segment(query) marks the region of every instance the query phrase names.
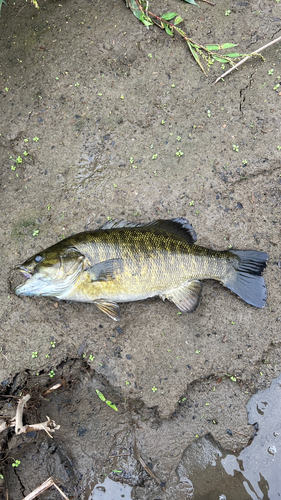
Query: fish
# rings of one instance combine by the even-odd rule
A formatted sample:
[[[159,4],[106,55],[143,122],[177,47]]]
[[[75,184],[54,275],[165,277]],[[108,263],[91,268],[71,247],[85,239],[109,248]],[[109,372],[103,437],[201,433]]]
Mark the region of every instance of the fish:
[[[36,254],[17,267],[27,280],[15,288],[15,293],[19,296],[32,296],[53,297],[60,300],[76,301],[92,303],[116,322],[120,319],[120,309],[118,303],[142,300],[156,296],[174,303],[181,312],[194,312],[199,305],[202,293],[202,280],[210,279],[219,281],[247,303],[258,308],[264,307],[267,297],[267,289],[262,273],[267,264],[268,253],[254,250],[229,250],[217,251],[196,245],[197,235],[191,224],[184,217],[166,220],[162,219],[147,223],[139,223],[111,220],[98,229],[80,233],[66,238]]]

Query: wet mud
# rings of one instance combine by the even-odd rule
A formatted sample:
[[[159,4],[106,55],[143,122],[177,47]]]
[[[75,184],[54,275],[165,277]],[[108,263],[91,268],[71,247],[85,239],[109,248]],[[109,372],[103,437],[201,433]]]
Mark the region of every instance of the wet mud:
[[[183,463],[190,446],[198,446],[203,438],[219,444],[222,450],[238,453],[247,446],[257,429],[248,422],[246,404],[257,390],[266,390],[281,371],[280,249],[281,177],[280,97],[277,86],[281,75],[279,44],[266,50],[264,61],[256,57],[216,85],[212,83],[223,70],[218,62],[210,67],[207,79],[188,53],[185,42],[170,37],[156,27],[147,31],[121,2],[64,1],[59,3],[48,0],[38,10],[24,1],[2,7],[0,22],[1,67],[0,74],[1,125],[0,129],[1,237],[0,295],[1,323],[0,350],[1,420],[15,416],[17,397],[30,392],[32,396],[24,411],[24,424],[45,421],[47,415],[61,426],[50,438],[43,430],[16,436],[12,428],[1,433],[1,493],[12,500],[22,498],[52,475],[68,496],[87,500],[106,478],[129,485],[133,499],[196,498],[197,491]],[[98,227],[111,218],[143,222],[172,217],[186,217],[197,231],[199,245],[217,249],[253,249],[268,252],[270,259],[264,275],[268,290],[267,306],[261,310],[255,309],[215,282],[205,282],[200,307],[191,315],[180,314],[174,305],[157,299],[121,305],[121,321],[116,324],[91,305],[14,296],[13,289],[20,282],[14,267],[42,249],[73,233]],[[250,53],[280,33],[280,6],[274,2],[221,2],[214,7],[200,2],[200,8],[171,0],[165,4],[153,2],[154,12],[176,11],[185,19],[184,27],[190,37],[202,43],[239,43],[240,53]],[[98,397],[97,389],[118,407],[118,413]],[[63,386],[44,397],[45,390],[58,382]],[[59,498],[59,493],[51,489],[41,498]],[[158,481],[142,466],[142,460]]]

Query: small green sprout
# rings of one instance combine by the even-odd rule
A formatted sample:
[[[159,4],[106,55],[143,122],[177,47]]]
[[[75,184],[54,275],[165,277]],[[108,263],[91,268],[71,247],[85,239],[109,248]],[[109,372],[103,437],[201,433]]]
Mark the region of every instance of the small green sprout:
[[[133,164],[134,162],[134,158],[132,157],[130,157],[130,163]]]
[[[95,358],[93,355],[89,355],[89,361],[93,361]]]
[[[56,342],[55,341],[51,341],[50,344],[52,348],[55,348],[56,346]]]
[[[16,461],[12,463],[12,467],[18,467],[19,466],[21,462],[18,460],[14,460]]]
[[[180,150],[179,149],[176,153],[177,158],[178,157],[181,157],[184,153]]]
[[[225,16],[229,16],[231,14],[231,10],[227,10],[226,12],[225,10]]]
[[[118,411],[117,407],[111,402],[112,401],[106,400],[106,399],[102,393],[102,392],[96,389],[96,391],[100,399],[113,409],[116,411]]]
[[[112,470],[113,473],[121,473],[124,471],[120,470]]]
[[[75,87],[79,87],[81,85],[79,83],[75,83]]]
[[[52,369],[49,373],[50,378],[53,378],[55,375],[54,369],[53,371]]]
[[[281,146],[277,146],[277,150],[280,151],[281,150]]]
[[[51,205],[49,203],[46,208],[48,209],[46,210],[50,210],[51,209]]]
[[[25,156],[27,156],[29,153],[26,151],[24,151],[23,154]]]
[[[50,358],[50,355],[48,354],[45,355],[46,358]]]
[[[11,170],[15,171],[16,170],[16,166],[11,166]]]
[[[268,75],[271,76],[273,74],[274,70],[275,69],[271,69],[269,70],[268,71]]]
[[[9,90],[8,86],[7,88],[6,86],[5,91],[8,92]]]
[[[82,355],[83,360],[84,359],[86,358],[86,354],[84,352]]]
[[[102,93],[98,93],[98,96],[102,96]]]
[[[230,379],[234,382],[236,382],[236,378],[233,376],[231,376]]]
[[[152,58],[153,57],[151,53],[149,53],[148,56],[150,58]]]
[[[121,100],[124,100],[124,96],[122,94],[120,97]]]
[[[108,216],[107,215],[107,219],[108,221],[112,220],[112,217]]]
[[[114,184],[114,188],[117,188],[118,187],[117,184]]]
[[[244,164],[242,165],[247,165],[247,163],[248,163],[246,159],[245,160],[244,159],[242,163]]]
[[[207,110],[207,115],[210,119],[211,115],[211,111],[209,110]]]
[[[16,158],[16,163],[19,164],[21,164],[23,160],[22,159],[19,155],[17,159]]]
[[[175,84],[172,84],[171,87],[174,88],[175,88]]]
[[[37,358],[38,356],[38,352],[36,351],[34,352],[32,352],[32,358]]]
[[[34,230],[33,232],[33,236],[37,236],[39,234],[39,230]]]
[[[193,200],[189,202],[190,207],[191,206],[194,206],[194,200]]]
[[[205,403],[206,406],[209,406],[211,404],[209,403]]]
[[[164,119],[163,121],[162,119],[161,124],[164,125],[165,123]]]
[[[153,393],[154,393],[158,390],[157,389],[154,385],[152,388]]]
[[[3,480],[4,478],[4,477],[1,473],[0,475],[0,479]]]
[[[27,143],[28,141],[27,137],[26,139],[25,137],[24,142]]]
[[[280,86],[280,84],[277,84],[273,89],[273,90],[277,90]]]
[[[150,148],[153,149],[153,144],[152,145],[151,143]]]
[[[239,152],[239,146],[235,145],[233,145],[233,150],[237,152]]]
[[[54,78],[58,81],[59,79],[59,77]]]
[[[158,155],[159,154],[154,154],[152,157],[153,160],[157,159]]]
[[[198,354],[200,353],[200,350],[196,350],[195,353]]]
[[[125,381],[126,386],[127,385],[130,385],[130,382],[129,381]]]
[[[33,139],[33,141],[37,143],[39,140],[39,139],[36,135]]]
[[[177,136],[177,141],[181,141],[181,136]]]
[[[234,325],[236,323],[233,321],[231,321],[231,325]]]

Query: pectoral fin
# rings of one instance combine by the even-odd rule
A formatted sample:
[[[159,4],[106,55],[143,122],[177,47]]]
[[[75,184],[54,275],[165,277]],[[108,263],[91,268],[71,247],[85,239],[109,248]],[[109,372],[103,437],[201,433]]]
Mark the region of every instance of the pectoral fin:
[[[89,274],[91,281],[110,281],[115,279],[117,272],[122,270],[122,259],[109,259],[111,260],[104,261],[96,264],[90,268],[85,271]]]
[[[118,304],[104,299],[100,299],[95,301],[94,302],[94,303],[100,310],[106,314],[111,318],[116,321],[120,321],[120,310]]]
[[[172,302],[183,312],[192,312],[198,307],[200,300],[202,292],[202,284],[199,280],[194,280],[186,283],[180,287],[170,291],[165,294],[165,298]]]

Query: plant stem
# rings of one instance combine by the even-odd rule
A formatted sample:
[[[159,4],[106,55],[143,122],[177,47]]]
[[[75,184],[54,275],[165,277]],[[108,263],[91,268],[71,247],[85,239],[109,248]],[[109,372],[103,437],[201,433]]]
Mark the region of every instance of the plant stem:
[[[231,68],[219,77],[217,79],[215,82],[215,84],[235,69],[237,68],[245,62],[254,55],[259,53],[265,49],[281,40],[281,36],[276,39],[270,42],[259,49],[253,53],[248,56],[244,58]]]

